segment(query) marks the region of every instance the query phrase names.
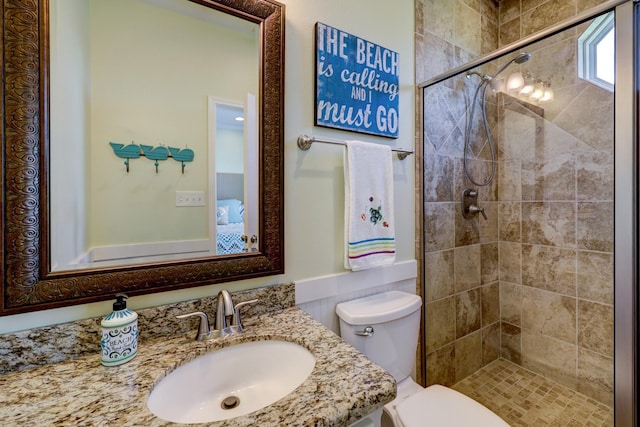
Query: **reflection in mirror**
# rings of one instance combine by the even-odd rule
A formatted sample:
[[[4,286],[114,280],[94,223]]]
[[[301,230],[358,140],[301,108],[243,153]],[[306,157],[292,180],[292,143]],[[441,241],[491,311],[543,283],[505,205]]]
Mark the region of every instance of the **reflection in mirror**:
[[[257,165],[251,164],[252,156],[245,153],[257,153],[257,137],[255,133],[257,118],[255,114],[255,97],[249,95],[247,101],[246,113],[243,106],[226,102],[210,97],[210,118],[215,126],[209,152],[214,153],[214,161],[210,162],[211,169],[209,176],[216,180],[210,183],[211,199],[217,201],[212,205],[215,211],[209,217],[217,219],[212,222],[211,229],[214,230],[216,254],[220,255],[247,252],[255,248],[249,236],[257,235],[257,217],[252,213],[258,205],[256,185],[247,185],[247,183],[257,183]]]
[[[156,36],[165,40],[161,50],[150,41],[140,50],[118,57],[118,48],[94,55],[93,44],[119,39],[132,46],[145,37],[135,28],[150,19],[129,20],[129,11],[115,15],[107,24],[107,37],[94,36],[87,4],[152,6],[134,1],[42,0],[28,1],[2,0],[3,55],[2,176],[2,230],[0,234],[2,290],[0,294],[0,316],[111,299],[115,293],[127,293],[131,296],[273,275],[284,273],[283,129],[284,125],[284,54],[285,6],[274,0],[194,0],[187,5],[198,7],[198,19],[217,10],[246,21],[257,33],[245,32],[245,38],[256,40],[257,54],[251,62],[257,69],[257,76],[241,80],[254,82],[236,92],[215,92],[211,86],[199,93],[188,87],[188,81],[210,76],[241,76],[247,69],[228,68],[239,50],[229,41],[189,39],[187,32],[164,38],[178,23],[195,17],[176,14]],[[205,240],[208,252],[213,252],[208,223],[217,196],[211,193],[209,130],[208,98],[214,96],[245,106],[245,117],[250,107],[256,109],[257,129],[245,128],[246,135],[257,135],[259,149],[257,153],[245,152],[245,171],[255,171],[257,185],[245,185],[245,222],[257,224],[256,252],[187,258],[161,262],[145,256],[136,264],[110,266],[104,261],[85,268],[78,262],[95,244],[93,231],[106,240],[117,234],[130,239],[124,243],[133,247],[140,230],[157,240],[143,243],[153,246],[164,240]],[[185,215],[203,211],[195,238],[196,221],[164,217],[177,212],[176,191],[204,191],[205,206],[179,207]],[[101,80],[119,79],[128,74],[137,79],[127,83],[127,94],[114,83],[100,88]],[[151,156],[130,157],[129,174],[124,163],[134,148],[149,145]],[[68,5],[82,5],[64,19],[59,7]],[[221,54],[201,50],[193,55],[195,47],[228,49]],[[238,89],[228,80],[218,86],[227,91]],[[155,156],[172,146],[172,157]],[[186,56],[196,56],[200,62],[186,63]],[[177,230],[184,230],[180,236],[164,237]],[[164,0],[166,4],[179,4],[185,0]],[[160,226],[153,226],[160,217],[167,221]],[[115,145],[124,158],[119,157],[110,142]],[[156,67],[143,69],[151,61]],[[191,23],[204,26],[202,19]],[[160,75],[167,77],[158,84]]]
[[[258,185],[257,166],[258,144],[255,96],[260,93],[260,26],[187,0],[50,0],[50,211],[51,271],[108,267],[240,253],[251,248],[236,240],[244,235],[258,235]],[[216,125],[215,136],[211,135],[211,98],[242,108],[242,116],[254,115],[241,126],[239,150],[225,153],[221,128]],[[227,223],[216,216],[226,202]],[[230,246],[220,245],[228,237],[234,242]],[[180,154],[193,153],[192,160]]]

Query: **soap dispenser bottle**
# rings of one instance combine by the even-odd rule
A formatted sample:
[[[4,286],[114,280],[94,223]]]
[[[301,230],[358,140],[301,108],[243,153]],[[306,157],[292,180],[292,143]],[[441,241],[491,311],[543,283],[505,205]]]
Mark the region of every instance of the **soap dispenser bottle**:
[[[137,353],[138,327],[138,314],[126,307],[126,302],[127,296],[123,294],[117,294],[116,300],[113,304],[113,311],[103,318],[101,322],[102,329],[101,348],[101,360],[103,365],[108,366],[116,366],[127,362],[135,357]]]

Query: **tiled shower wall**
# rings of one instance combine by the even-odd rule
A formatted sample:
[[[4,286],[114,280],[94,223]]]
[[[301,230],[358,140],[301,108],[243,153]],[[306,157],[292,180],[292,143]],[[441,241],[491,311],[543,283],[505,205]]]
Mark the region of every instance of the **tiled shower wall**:
[[[490,220],[462,220],[459,201],[464,188],[472,185],[463,177],[462,162],[465,102],[472,98],[473,84],[459,76],[424,91],[425,133],[423,143],[424,248],[426,317],[425,322],[427,383],[453,384],[500,355],[549,376],[608,404],[612,401],[613,340],[612,261],[612,94],[577,79],[575,72],[575,30],[541,43],[527,69],[552,81],[557,100],[544,106],[544,110],[506,99],[489,104],[489,116],[500,149],[499,178],[488,188],[481,188],[479,199]],[[523,1],[416,0],[416,81],[420,82],[580,12],[598,2],[568,0],[543,2]],[[472,146],[478,160],[471,165],[479,177],[484,176],[488,155],[486,147]],[[533,152],[522,152],[527,137]],[[512,123],[529,123],[524,129]]]
[[[500,324],[498,268],[497,179],[489,189],[481,188],[479,197],[490,219],[486,222],[462,220],[459,201],[463,190],[471,184],[463,178],[461,153],[463,146],[465,99],[473,95],[471,86],[466,85],[462,76],[425,92],[424,116],[429,118],[423,142],[424,247],[423,260],[426,272],[424,279],[426,362],[427,385],[436,383],[451,385],[500,356]],[[420,82],[496,49],[498,45],[498,5],[490,0],[477,1],[417,0],[416,5],[416,78]],[[475,153],[483,147],[474,147]],[[420,122],[416,129],[423,128]]]
[[[608,404],[613,402],[613,93],[577,78],[576,39],[588,26],[583,25],[538,43],[529,50],[533,57],[526,69],[551,80],[556,94],[555,101],[537,106],[504,97],[499,106],[500,153],[498,195],[500,300],[502,327],[502,356]]]

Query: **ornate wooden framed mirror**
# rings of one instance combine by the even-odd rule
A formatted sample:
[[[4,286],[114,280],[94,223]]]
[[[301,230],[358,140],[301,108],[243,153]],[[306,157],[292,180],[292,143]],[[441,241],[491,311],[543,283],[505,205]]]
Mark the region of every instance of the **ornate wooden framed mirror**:
[[[136,295],[284,273],[283,199],[284,27],[284,6],[272,0],[189,0],[196,4],[256,24],[258,29],[259,63],[257,106],[257,123],[258,205],[255,210],[257,221],[257,243],[252,251],[223,255],[195,257],[158,262],[140,262],[127,265],[93,266],[76,270],[52,268],[51,217],[51,107],[50,0],[2,0],[3,71],[2,122],[2,225],[0,233],[2,260],[2,292],[0,296],[0,316],[109,299],[119,292]]]

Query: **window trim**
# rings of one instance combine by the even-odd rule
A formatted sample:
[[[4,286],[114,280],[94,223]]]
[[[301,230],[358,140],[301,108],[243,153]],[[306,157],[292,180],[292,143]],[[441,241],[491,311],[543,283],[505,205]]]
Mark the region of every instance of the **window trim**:
[[[597,69],[596,65],[597,57],[596,49],[600,41],[604,39],[614,27],[614,12],[610,12],[595,19],[578,39],[578,77],[612,92],[614,91],[614,84],[602,79],[597,76]]]

